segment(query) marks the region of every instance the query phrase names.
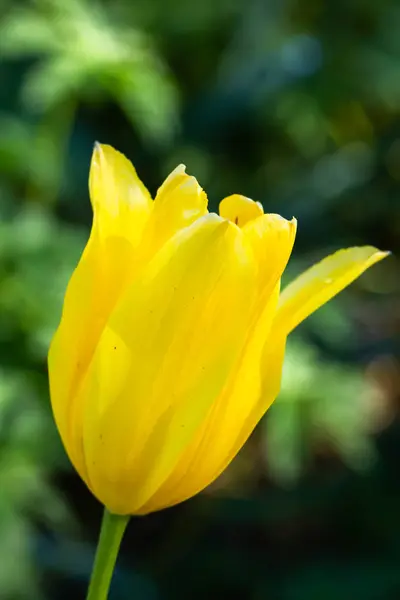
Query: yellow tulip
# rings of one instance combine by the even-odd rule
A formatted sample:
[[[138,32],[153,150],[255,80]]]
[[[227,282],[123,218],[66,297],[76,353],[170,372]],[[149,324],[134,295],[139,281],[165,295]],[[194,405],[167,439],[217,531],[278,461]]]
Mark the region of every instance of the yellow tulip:
[[[207,196],[194,178],[186,174],[183,164],[175,169],[159,189],[154,202],[129,161],[110,146],[95,145],[88,184],[95,217],[90,238],[67,288],[61,321],[51,345],[49,360],[51,403],[59,432],[73,465],[94,495],[113,513],[123,515],[149,513],[180,502],[200,492],[227,467],[278,394],[287,335],[299,323],[386,254],[372,247],[349,248],[331,255],[301,275],[280,294],[280,278],[290,256],[296,232],[296,223],[273,214],[264,214],[261,204],[236,194],[221,201],[219,216],[207,212]]]

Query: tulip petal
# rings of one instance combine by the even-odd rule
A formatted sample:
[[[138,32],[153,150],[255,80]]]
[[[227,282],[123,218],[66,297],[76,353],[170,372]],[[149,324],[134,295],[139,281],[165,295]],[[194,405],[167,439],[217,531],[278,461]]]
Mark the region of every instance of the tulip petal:
[[[85,381],[74,404],[74,422],[83,422],[83,432],[75,438],[75,445],[79,453],[80,438],[84,439],[84,455],[88,474],[86,481],[97,496],[114,512],[136,512],[168,476],[214,401],[220,394],[243,346],[252,313],[256,270],[252,253],[241,231],[213,214],[209,215],[176,234],[143,270],[118,304],[103,332]],[[121,485],[126,491],[121,495]]]
[[[251,245],[259,266],[259,278],[260,300],[262,306],[265,305],[267,297],[275,287],[283,272],[286,266],[291,254],[296,234],[297,224],[296,218],[288,221],[279,215],[273,214],[265,214],[257,218],[248,222],[243,228],[243,232]]]
[[[93,250],[93,238],[91,238],[83,255],[69,282],[66,293],[61,321],[51,343],[48,356],[48,364],[51,402],[55,420],[62,439],[71,460],[83,478],[85,470],[83,464],[68,443],[69,429],[69,411],[71,402],[79,381],[87,366],[94,342],[94,338],[99,335],[103,323],[99,327],[100,315],[94,308],[95,291],[98,287],[96,274],[98,269],[96,254]]]
[[[312,313],[338,293],[364,272],[369,267],[386,257],[390,253],[381,251],[371,246],[356,247],[340,250],[324,259],[307,270],[284,289],[281,295],[274,329],[281,331],[287,336],[296,326]]]
[[[234,194],[225,198],[220,202],[219,211],[220,216],[236,224],[237,226],[242,227],[253,220],[263,215],[264,211],[261,204],[239,194]]]
[[[149,216],[152,206],[151,196],[139,178],[131,162],[122,154],[110,146],[96,143],[93,153],[89,178],[90,195],[95,216],[95,222],[101,238],[105,239],[112,236],[125,237],[132,246],[136,246],[142,236],[144,226]]]
[[[149,501],[140,509],[139,514],[144,514],[177,504],[195,495],[209,485],[224,471],[240,450],[260,420],[279,393],[286,340],[282,338],[273,339],[266,346],[263,334],[254,339],[248,354],[243,355],[243,362],[230,386],[213,407],[209,416],[184,454],[172,474],[165,483]],[[261,359],[255,355],[254,350],[259,354],[261,339],[264,339],[261,369],[259,362],[256,370],[251,368],[251,358]]]
[[[161,247],[161,245],[181,229],[188,226],[201,217],[207,214],[207,195],[198,183],[195,177],[185,174],[185,165],[179,165],[167,178],[158,191],[154,203],[154,210],[145,237],[150,241],[152,254]]]
[[[90,175],[90,190],[94,213],[93,225],[90,237],[79,263],[72,276],[67,288],[61,322],[52,342],[49,354],[49,372],[52,404],[56,422],[65,445],[69,433],[70,409],[73,397],[86,370],[106,320],[135,265],[134,255],[152,206],[150,195],[138,178],[132,165],[123,155],[109,146],[96,144],[93,154]],[[80,473],[84,472],[84,465],[76,453],[70,458]]]

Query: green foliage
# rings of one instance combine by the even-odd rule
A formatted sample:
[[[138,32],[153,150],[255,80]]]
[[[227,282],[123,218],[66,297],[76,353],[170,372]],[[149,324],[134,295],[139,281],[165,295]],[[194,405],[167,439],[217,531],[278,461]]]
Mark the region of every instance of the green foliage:
[[[151,37],[141,30],[113,19],[100,5],[80,0],[35,0],[11,9],[0,24],[0,58],[10,61],[29,60],[30,66],[26,71],[19,92],[22,108],[37,123],[29,128],[29,159],[26,163],[28,170],[28,195],[40,198],[48,203],[54,202],[58,195],[62,177],[66,147],[79,103],[87,103],[94,107],[112,100],[119,106],[146,143],[162,146],[170,140],[177,126],[178,99],[176,86]],[[16,122],[6,115],[2,120],[6,122],[6,137]]]
[[[265,432],[266,458],[272,475],[285,485],[295,483],[299,478],[312,464],[313,452],[320,450],[327,452],[335,451],[348,466],[358,469],[364,469],[370,466],[376,452],[370,435],[376,416],[373,391],[359,370],[343,365],[322,361],[311,347],[298,341],[288,344],[285,360],[281,391],[277,400],[271,408],[264,422]]]
[[[68,280],[84,245],[84,235],[78,231],[61,225],[38,205],[28,205],[7,219],[3,216],[3,220],[0,224],[1,251],[0,260],[0,270],[2,274],[2,287],[0,293],[0,317],[7,325],[9,336],[23,337],[25,346],[23,350],[29,352],[28,360],[41,361],[45,359],[50,339],[61,313],[62,298]]]
[[[63,291],[84,242],[78,232],[62,226],[40,207],[29,206],[16,212],[3,202],[0,226],[0,272],[1,276],[0,297],[0,350],[2,354],[2,366],[0,370],[0,521],[0,554],[2,558],[0,569],[0,598],[39,598],[38,580],[32,559],[33,528],[32,519],[52,528],[58,528],[70,520],[65,503],[49,482],[49,478],[56,468],[65,468],[65,457],[49,410],[46,371],[38,366],[44,364],[51,335],[59,317]]]
[[[32,559],[32,544],[34,528],[30,520],[33,518],[51,527],[58,527],[69,518],[66,507],[54,488],[50,486],[48,479],[50,472],[60,461],[61,452],[58,447],[58,461],[54,455],[58,445],[54,433],[54,427],[48,412],[40,401],[36,388],[35,374],[28,371],[3,369],[0,373],[0,500],[0,553],[2,557],[0,568],[0,593],[3,598],[39,598],[38,580]]]
[[[134,126],[144,135],[160,142],[171,135],[176,121],[177,98],[175,89],[165,64],[155,48],[150,36],[134,27],[113,21],[110,16],[100,5],[79,0],[72,0],[66,3],[61,0],[40,0],[12,10],[2,22],[0,29],[0,52],[5,59],[26,58],[37,59],[26,74],[21,90],[21,99],[26,108],[42,114],[54,110],[66,102],[84,100],[97,102],[105,97],[112,98],[123,108]]]

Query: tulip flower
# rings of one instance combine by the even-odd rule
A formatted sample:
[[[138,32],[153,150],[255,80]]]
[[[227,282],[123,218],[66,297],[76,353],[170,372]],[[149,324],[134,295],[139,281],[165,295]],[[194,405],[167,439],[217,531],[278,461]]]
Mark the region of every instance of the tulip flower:
[[[194,177],[187,175],[183,164],[177,167],[158,190],[154,202],[128,159],[109,146],[96,144],[91,165],[89,185],[94,217],[89,240],[67,289],[60,324],[52,342],[49,357],[50,392],[54,417],[68,456],[82,479],[111,515],[141,515],[180,503],[204,489],[229,465],[278,394],[287,335],[304,319],[387,254],[369,246],[341,250],[323,260],[298,277],[281,292],[280,281],[292,250],[296,232],[296,220],[289,221],[275,214],[264,214],[262,205],[238,194],[222,200],[218,215],[207,212],[207,196]]]

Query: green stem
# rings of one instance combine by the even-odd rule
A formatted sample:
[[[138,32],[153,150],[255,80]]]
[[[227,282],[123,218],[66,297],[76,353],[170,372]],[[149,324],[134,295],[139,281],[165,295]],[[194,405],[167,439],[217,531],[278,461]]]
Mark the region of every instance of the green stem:
[[[87,600],[107,600],[110,585],[121,541],[125,530],[129,520],[129,516],[114,515],[104,509],[100,535],[98,544],[87,597]]]

